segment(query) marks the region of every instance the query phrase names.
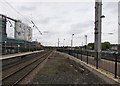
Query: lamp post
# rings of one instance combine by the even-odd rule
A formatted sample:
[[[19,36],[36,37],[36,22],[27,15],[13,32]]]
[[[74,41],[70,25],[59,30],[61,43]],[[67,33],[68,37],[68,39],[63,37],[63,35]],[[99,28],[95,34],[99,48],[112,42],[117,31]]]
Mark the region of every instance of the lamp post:
[[[58,47],[59,49],[59,44],[60,42],[58,37],[58,39]]]
[[[30,41],[29,43],[29,53],[30,51]]]
[[[17,44],[18,49],[18,53],[19,53],[19,49],[20,45],[19,44],[19,39],[18,41],[18,46]]]
[[[37,40],[36,38],[35,48],[36,46],[36,52],[37,50]]]
[[[73,46],[73,38],[74,34],[72,34],[71,45],[71,49]]]
[[[85,43],[87,47],[87,35],[85,35]]]
[[[19,54],[19,49],[20,45],[18,43],[18,52]]]
[[[26,50],[26,40],[25,42],[25,52]]]
[[[5,41],[5,55],[6,53],[6,45],[7,41]]]
[[[64,49],[64,45],[65,39],[63,39],[63,47]]]

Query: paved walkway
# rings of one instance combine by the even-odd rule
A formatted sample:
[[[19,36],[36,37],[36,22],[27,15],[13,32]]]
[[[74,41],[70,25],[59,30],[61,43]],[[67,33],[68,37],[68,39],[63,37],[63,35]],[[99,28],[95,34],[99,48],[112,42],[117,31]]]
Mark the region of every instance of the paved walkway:
[[[45,50],[41,50],[39,51],[27,52],[18,53],[6,55],[2,55],[2,58],[1,56],[0,61],[2,59],[6,59],[15,57],[19,56],[26,55],[34,53],[41,52]]]

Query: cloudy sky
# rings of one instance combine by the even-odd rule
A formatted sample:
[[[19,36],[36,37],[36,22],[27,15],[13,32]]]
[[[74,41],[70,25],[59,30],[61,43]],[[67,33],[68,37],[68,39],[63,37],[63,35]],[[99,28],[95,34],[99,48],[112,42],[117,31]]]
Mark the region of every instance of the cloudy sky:
[[[71,41],[71,38],[72,34],[75,34],[73,38],[74,40],[73,45],[75,46],[79,46],[83,44],[85,44],[85,35],[89,36],[88,37],[88,43],[93,42],[94,42],[94,17],[95,11],[94,6],[95,8],[95,2],[91,1],[90,3],[88,0],[81,1],[81,2],[77,0],[52,0],[19,0],[21,1],[13,0],[0,0],[1,1],[0,6],[0,13],[6,15],[15,19],[21,20],[23,22],[31,26],[32,28],[30,21],[33,20],[39,29],[43,34],[44,35],[40,35],[40,34],[36,28],[33,28],[33,40],[36,40],[40,42],[44,45],[48,45],[57,46],[58,42],[58,37],[60,40],[60,45],[63,46],[63,41],[64,39],[64,44],[65,46],[69,46]],[[103,6],[102,10],[103,10],[102,14],[106,16],[104,17],[106,18],[102,19],[102,41],[108,41],[112,43],[118,43],[118,0],[115,0],[113,3],[113,0],[105,0],[102,6]],[[8,24],[7,30],[8,36],[9,37],[13,37],[14,35],[14,25],[13,27],[9,27],[9,22]],[[114,34],[109,34],[109,33],[113,33]]]

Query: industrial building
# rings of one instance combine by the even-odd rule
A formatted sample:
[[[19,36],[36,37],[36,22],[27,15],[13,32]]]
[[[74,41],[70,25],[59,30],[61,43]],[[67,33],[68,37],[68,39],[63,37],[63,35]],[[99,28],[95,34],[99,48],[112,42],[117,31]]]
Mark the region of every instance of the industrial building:
[[[32,42],[32,28],[29,26],[25,24],[18,20],[13,19],[1,14],[0,15],[0,42],[2,54],[7,54],[16,53],[28,51],[32,51],[38,49],[40,49],[41,43],[35,42]],[[7,37],[6,29],[6,25],[7,19],[9,19],[15,22],[15,26],[14,30],[15,28],[14,32],[15,31],[14,33],[14,35],[15,33],[14,38]],[[36,48],[36,43],[37,43],[37,47]],[[39,47],[38,45],[39,43]]]

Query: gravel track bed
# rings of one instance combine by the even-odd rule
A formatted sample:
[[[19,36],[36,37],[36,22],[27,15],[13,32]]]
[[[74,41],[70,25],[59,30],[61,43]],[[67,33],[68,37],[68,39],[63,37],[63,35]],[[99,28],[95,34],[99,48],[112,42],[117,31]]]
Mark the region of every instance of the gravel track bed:
[[[80,67],[85,70],[84,71],[84,72],[79,71],[76,67],[75,67],[73,62],[68,60],[67,58],[63,59],[57,59],[58,58],[62,57],[62,58],[67,56],[64,56],[58,53],[54,52],[51,57],[56,57],[56,59],[51,59],[48,60],[48,61],[42,70],[40,71],[39,72],[36,76],[32,81],[30,84],[106,84],[105,82],[95,75],[89,71],[85,69],[81,66],[78,67]]]

